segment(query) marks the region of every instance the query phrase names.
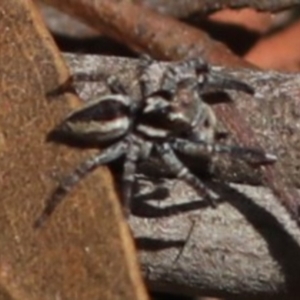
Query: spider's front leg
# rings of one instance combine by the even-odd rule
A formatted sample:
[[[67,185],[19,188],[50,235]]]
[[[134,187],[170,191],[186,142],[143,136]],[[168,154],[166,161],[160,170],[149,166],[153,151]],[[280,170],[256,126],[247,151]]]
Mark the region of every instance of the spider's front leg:
[[[255,90],[248,84],[226,74],[220,72],[214,71],[208,63],[201,58],[197,57],[186,61],[186,68],[193,69],[195,73],[198,80],[199,88],[201,93],[212,91],[232,90],[241,91],[253,95]]]
[[[140,146],[136,140],[132,137],[130,135],[128,139],[128,144],[127,153],[125,158],[123,174],[122,179],[122,188],[123,206],[124,214],[126,218],[128,218],[130,214],[131,208],[132,192],[135,181],[136,166],[138,158],[139,158]]]
[[[153,146],[153,142],[146,141],[133,134],[132,134],[127,137],[126,142],[127,140],[127,146],[122,179],[122,189],[123,207],[124,215],[127,219],[129,217],[131,210],[131,204],[133,196],[133,193],[132,193],[136,178],[136,172],[137,164],[138,160],[146,160],[150,155]]]
[[[82,179],[89,173],[101,165],[103,165],[115,160],[120,157],[125,153],[127,147],[125,141],[121,141],[105,149],[99,154],[93,156],[89,158],[80,164],[71,174],[64,178],[48,200],[44,209],[42,213],[39,217],[35,222],[34,225],[35,228],[41,227],[50,216],[58,205],[61,203],[64,198],[76,185]]]
[[[255,93],[254,89],[249,85],[237,79],[228,76],[228,75],[220,73],[221,72],[210,71],[210,72],[207,76],[206,81],[204,84],[204,90],[209,91],[215,91],[230,90],[241,91],[246,93],[252,95]]]
[[[199,178],[192,174],[188,168],[178,159],[171,146],[169,143],[164,143],[162,144],[156,145],[156,148],[163,161],[172,173],[179,178],[183,179],[185,181],[190,185],[196,189],[196,191],[207,196],[209,201],[212,206],[216,207],[216,202],[219,198],[219,195],[207,187]]]
[[[221,145],[221,144],[202,141],[193,142],[185,139],[177,138],[170,142],[173,149],[184,154],[192,156],[207,156],[215,154],[229,154],[231,157],[241,159],[249,163],[262,165],[267,164],[273,163],[278,159],[275,155],[266,152],[260,149],[256,148],[241,147],[237,146],[229,145]]]

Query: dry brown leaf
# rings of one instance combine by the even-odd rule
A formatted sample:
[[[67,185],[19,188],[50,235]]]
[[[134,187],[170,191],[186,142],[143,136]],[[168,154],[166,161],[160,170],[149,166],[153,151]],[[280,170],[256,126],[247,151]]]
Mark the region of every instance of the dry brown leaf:
[[[45,201],[57,183],[57,178],[69,172],[88,152],[84,154],[66,147],[49,144],[45,142],[47,134],[64,116],[71,106],[78,104],[78,99],[74,96],[62,96],[58,98],[46,99],[45,95],[67,79],[69,75],[65,65],[32,2],[27,0],[1,1],[0,8],[0,72],[1,76],[0,99],[0,189],[1,193],[0,210],[0,246],[0,294],[2,299],[147,299],[137,265],[134,249],[127,225],[122,219],[121,212],[109,172],[104,167],[88,178],[59,208],[43,229],[33,229],[33,223],[43,209]]]
[[[299,72],[300,68],[300,38],[299,40],[300,32],[300,20],[292,25],[270,36],[268,36],[260,40],[249,52],[245,57],[246,60],[259,66],[264,69],[271,69],[275,70],[288,71]]]
[[[226,9],[222,10],[210,15],[209,18],[210,20],[222,23],[227,25],[240,27],[248,30],[246,31],[251,31],[262,34],[268,31],[269,27],[270,29],[273,24],[274,16],[269,12],[259,12],[253,9],[245,8],[246,9],[234,10],[230,9]]]

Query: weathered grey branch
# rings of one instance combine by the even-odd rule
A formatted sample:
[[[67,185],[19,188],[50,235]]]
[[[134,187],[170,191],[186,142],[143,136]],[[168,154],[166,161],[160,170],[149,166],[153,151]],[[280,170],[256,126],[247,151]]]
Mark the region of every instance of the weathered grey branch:
[[[241,299],[272,299],[286,295],[299,299],[300,287],[298,283],[300,276],[300,232],[285,210],[266,187],[255,187],[248,185],[228,185],[223,181],[214,185],[224,200],[215,210],[209,207],[185,184],[177,180],[166,179],[154,182],[141,177],[141,191],[134,204],[134,214],[130,222],[140,250],[141,260],[146,279],[153,288],[189,294],[195,294],[237,297]],[[291,177],[293,184],[299,186],[299,111],[300,75],[248,70],[234,70],[231,74],[245,80],[256,88],[255,100],[236,93],[230,93],[243,115],[248,120],[260,141],[268,150],[277,154],[282,162],[287,176]],[[130,87],[130,92],[134,94],[138,92],[134,81],[136,74],[136,61],[132,60],[108,57],[64,55],[74,73],[94,73],[103,74],[103,79],[110,74],[116,74],[120,80]],[[248,169],[239,169],[235,163],[225,163],[221,162],[219,179],[252,182],[258,174]],[[103,84],[87,82],[76,83],[79,94],[85,99],[104,92]]]
[[[233,185],[233,189],[225,188],[222,192],[222,198],[224,202],[215,209],[207,207],[184,183],[177,181],[169,181],[164,184],[171,190],[171,196],[163,201],[151,201],[149,207],[136,201],[136,216],[130,221],[140,249],[140,256],[144,272],[151,287],[172,292],[192,294],[197,294],[244,299],[273,299],[276,295],[279,299],[285,293],[299,297],[300,291],[298,283],[300,271],[300,239],[299,230],[269,191],[265,188],[252,187],[244,185]]]

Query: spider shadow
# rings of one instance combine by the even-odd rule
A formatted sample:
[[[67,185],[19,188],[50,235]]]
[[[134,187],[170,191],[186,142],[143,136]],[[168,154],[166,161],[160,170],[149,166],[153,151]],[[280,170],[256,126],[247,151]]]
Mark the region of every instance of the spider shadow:
[[[187,203],[175,204],[165,207],[159,207],[159,203],[167,201],[169,196],[169,188],[162,186],[155,186],[159,183],[159,178],[148,178],[152,183],[155,188],[151,192],[135,196],[132,205],[132,214],[138,217],[143,218],[160,218],[178,214],[181,214],[185,212],[192,211],[199,209],[203,209],[211,206],[208,202],[202,199],[198,201],[195,201]],[[149,204],[149,201],[154,201],[158,203],[158,205],[153,205]]]
[[[202,208],[208,206],[204,201],[198,201],[193,203],[189,203],[181,204],[170,207],[163,208],[153,205],[149,204],[148,201],[153,201],[160,202],[167,201],[169,194],[169,189],[163,186],[163,182],[162,177],[154,177],[146,177],[155,187],[153,190],[147,193],[141,194],[136,195],[132,204],[131,213],[135,216],[142,218],[159,218],[168,216],[173,215],[177,213],[182,213],[185,211],[189,211]],[[187,241],[185,239],[179,240],[165,240],[157,238],[139,237],[134,239],[138,249],[142,249],[147,250],[153,252],[158,252],[164,249],[175,248],[182,249]],[[136,190],[140,190],[137,187]]]
[[[138,169],[138,174],[143,174],[146,181],[150,183],[152,190],[149,192],[141,194],[140,192],[142,189],[140,185],[136,184],[133,202],[131,207],[133,215],[144,218],[157,218],[164,217],[176,214],[180,214],[198,209],[202,209],[211,206],[210,202],[203,199],[196,201],[188,202],[177,204],[173,203],[164,207],[160,207],[159,204],[167,201],[170,195],[169,190],[170,188],[165,186],[166,180],[164,180],[174,178],[167,169],[164,170],[161,164],[158,165],[156,161],[156,164],[146,163],[145,164],[141,163]],[[201,169],[196,172],[192,171],[196,176],[200,177],[209,188],[213,190],[215,189],[215,183],[212,182],[212,174],[210,170],[210,161],[205,157],[199,157],[197,160],[197,164],[201,165]],[[190,168],[193,162],[195,166],[195,159],[191,160],[187,157],[179,154],[179,158]],[[153,202],[157,202],[157,205],[153,205],[149,204],[149,201]],[[141,180],[136,181],[140,184]]]
[[[299,289],[300,257],[300,248],[299,244],[285,229],[275,216],[262,207],[258,205],[250,198],[224,183],[221,183],[220,186],[227,202],[240,212],[267,243],[270,254],[279,264],[285,277],[286,289],[292,293],[292,291],[298,291]],[[289,257],[289,259],[285,259],[285,257]]]
[[[51,100],[64,94],[65,93],[77,94],[76,91],[75,87],[73,85],[73,78],[74,77],[70,76],[62,83],[55,88],[51,90],[46,92],[46,95],[45,95],[48,100]]]
[[[169,189],[165,187],[158,185],[155,189],[148,193],[142,194],[135,197],[133,202],[131,211],[133,215],[142,218],[160,218],[178,214],[199,209],[203,209],[210,206],[208,202],[203,200],[186,203],[178,204],[170,206],[164,208],[157,206],[151,205],[147,202],[150,200],[159,202],[166,201],[169,196]],[[160,251],[165,249],[174,248],[182,249],[186,243],[186,239],[176,240],[169,240],[154,238],[143,237],[139,237],[134,239],[138,249],[156,252]],[[157,177],[150,178],[154,186],[156,183],[161,184],[161,180]]]
[[[241,213],[266,242],[271,255],[279,264],[285,277],[285,282],[288,290],[292,292],[299,290],[298,285],[298,281],[300,270],[300,247],[296,240],[284,229],[275,216],[262,207],[258,205],[248,197],[232,187],[225,183],[218,182],[218,183],[209,184],[216,192],[220,194],[222,202],[226,201]],[[150,206],[147,202],[150,198],[153,202],[153,192],[137,198],[134,202],[133,214],[140,217],[155,218],[164,217],[198,209],[204,209],[210,205],[204,200],[189,203],[179,204],[166,208],[162,208]],[[145,238],[138,238],[136,242],[140,249],[152,251],[157,251],[173,247],[184,247],[186,240],[171,241],[165,240]],[[163,201],[166,199],[160,199],[157,201]]]
[[[229,104],[233,102],[232,98],[228,95],[228,93],[221,91],[209,91],[202,95],[204,101],[210,105],[213,105],[222,103]]]
[[[185,245],[186,241],[184,240],[175,240],[177,241],[171,240],[166,240],[151,238],[141,237],[137,237],[139,238],[135,238],[135,242],[138,249],[143,250],[145,250],[153,252],[158,252],[164,249],[175,248],[181,249]]]

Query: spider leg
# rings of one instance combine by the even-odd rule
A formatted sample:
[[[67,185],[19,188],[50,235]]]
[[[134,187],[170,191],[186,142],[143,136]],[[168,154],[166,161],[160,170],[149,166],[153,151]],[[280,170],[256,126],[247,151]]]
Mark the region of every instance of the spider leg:
[[[241,91],[246,93],[252,95],[255,93],[254,89],[249,85],[237,79],[229,77],[228,75],[220,73],[221,72],[215,72],[211,70],[206,79],[205,85],[205,89],[214,90],[227,90],[225,89],[232,90]]]
[[[208,155],[213,153],[228,154],[233,157],[235,157],[246,161],[250,163],[254,161],[257,164],[265,164],[274,163],[278,158],[274,155],[266,152],[257,148],[253,148],[234,146],[221,145],[217,143],[216,144],[210,143],[203,141],[192,142],[192,141],[176,138],[171,143],[172,148],[182,153],[195,156],[200,155]]]
[[[94,72],[95,73],[91,73],[77,72],[79,73],[74,73],[72,76],[72,80],[76,82],[99,82],[103,81],[106,82],[107,86],[113,94],[121,94],[128,95],[128,93],[125,88],[124,86],[116,76],[112,75],[107,77],[106,75],[102,73],[98,73]]]
[[[203,73],[204,77],[208,74],[209,70],[209,66],[205,61],[200,58],[192,58],[190,59],[181,61],[171,65],[167,68],[164,74],[161,85],[161,89],[174,92],[180,82],[184,82],[188,81],[192,79],[196,80],[199,72]]]
[[[151,64],[155,62],[153,58],[148,54],[146,53],[141,53],[143,54],[139,55],[139,64],[138,66],[141,72],[142,72],[146,69],[144,68],[148,68]]]
[[[180,178],[184,180],[198,191],[205,194],[208,198],[212,206],[216,206],[215,204],[215,200],[219,199],[219,195],[214,192],[207,187],[199,178],[192,174],[184,164],[179,160],[171,147],[170,143],[165,143],[161,145],[156,145],[156,148],[161,157],[163,161],[173,174]]]
[[[69,175],[65,177],[49,198],[43,211],[39,218],[35,221],[34,226],[36,228],[40,227],[44,224],[47,219],[53,212],[57,206],[57,205],[61,203],[64,197],[75,187],[78,182],[82,179],[90,172],[99,166],[110,162],[115,160],[124,154],[126,150],[126,143],[123,141],[112,145],[104,150],[99,154],[93,156],[84,161]]]
[[[111,92],[116,95],[124,95],[128,96],[130,94],[129,92],[122,83],[116,76],[111,75],[106,79],[106,83]],[[138,101],[132,98],[130,103],[131,113],[133,113],[137,111],[141,106],[141,103]]]
[[[106,79],[106,83],[112,93],[115,94],[130,95],[125,87],[116,76],[111,75]]]
[[[107,79],[103,73],[92,72],[94,73],[79,72],[75,72],[77,73],[72,74],[72,80],[76,82],[97,82],[102,81]]]
[[[143,97],[148,97],[146,96],[150,95],[153,90],[151,77],[148,71],[151,66],[155,61],[147,54],[141,54],[140,57],[138,67],[139,76],[139,80],[141,91],[141,93]]]
[[[135,182],[135,177],[137,161],[141,155],[141,146],[139,139],[135,138],[135,136],[131,136],[128,140],[129,140],[128,146],[126,150],[127,153],[125,159],[122,180],[122,186],[123,206],[124,214],[126,218],[128,218],[131,210],[131,206],[132,194],[133,186]]]

